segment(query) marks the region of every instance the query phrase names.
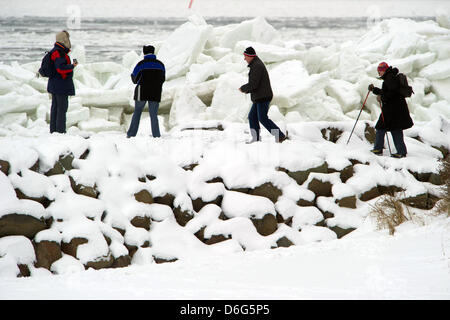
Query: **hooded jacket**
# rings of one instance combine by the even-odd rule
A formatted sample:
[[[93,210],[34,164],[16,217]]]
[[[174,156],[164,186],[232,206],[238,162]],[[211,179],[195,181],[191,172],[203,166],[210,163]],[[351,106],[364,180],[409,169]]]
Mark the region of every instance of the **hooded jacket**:
[[[53,49],[51,51],[51,60],[53,61],[56,71],[55,75],[49,78],[47,86],[47,90],[49,93],[63,95],[75,95],[75,90],[73,80],[73,72],[74,66],[71,62],[70,58],[67,54],[71,51],[65,45],[59,42],[56,42]]]
[[[134,100],[141,101],[153,101],[160,102],[161,100],[162,87],[165,80],[165,66],[161,61],[157,60],[155,54],[147,54],[135,67],[131,76],[132,81],[136,85],[134,93]]]
[[[258,58],[260,57],[255,56],[248,66],[250,68],[249,73],[249,82],[241,87],[242,92],[249,93],[251,94],[251,100],[254,102],[264,102],[271,101],[273,97],[273,94],[268,73],[266,68],[263,62]]]
[[[373,88],[373,94],[381,96],[382,106],[382,112],[375,127],[377,129],[384,129],[388,131],[398,130],[402,130],[410,128],[413,126],[413,122],[410,116],[409,110],[404,96],[401,95],[399,91],[400,86],[400,82],[397,76],[400,71],[396,68],[389,67],[381,78],[384,80],[381,89],[377,87]]]

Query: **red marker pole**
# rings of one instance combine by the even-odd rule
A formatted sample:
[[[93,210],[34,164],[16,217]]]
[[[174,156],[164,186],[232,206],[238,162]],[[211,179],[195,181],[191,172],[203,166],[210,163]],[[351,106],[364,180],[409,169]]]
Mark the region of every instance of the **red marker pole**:
[[[190,2],[188,8],[191,9],[192,5],[194,0],[190,0]]]

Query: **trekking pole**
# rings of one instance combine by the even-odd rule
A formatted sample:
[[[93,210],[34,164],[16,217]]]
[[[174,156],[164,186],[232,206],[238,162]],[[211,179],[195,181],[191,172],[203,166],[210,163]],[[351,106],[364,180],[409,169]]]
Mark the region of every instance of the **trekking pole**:
[[[365,105],[367,99],[370,92],[369,90],[368,92],[365,99],[361,109],[359,113],[357,118],[350,135],[346,144],[348,144],[355,128],[360,116]]]
[[[387,132],[389,131],[386,131],[385,134],[385,136],[387,140],[389,150],[390,154],[391,157],[392,155],[392,154],[390,146],[389,138]],[[379,102],[381,110],[381,115],[384,123],[386,124],[385,122],[384,115],[382,111],[382,107],[381,102]]]

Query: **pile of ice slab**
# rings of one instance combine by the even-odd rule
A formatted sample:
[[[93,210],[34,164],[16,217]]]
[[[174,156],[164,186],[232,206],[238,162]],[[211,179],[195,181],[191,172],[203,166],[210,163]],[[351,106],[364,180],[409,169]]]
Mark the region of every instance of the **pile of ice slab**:
[[[390,19],[381,21],[356,42],[333,43],[326,47],[317,47],[306,48],[298,38],[283,42],[278,33],[264,18],[260,17],[240,23],[217,27],[210,26],[202,17],[192,16],[162,42],[155,44],[157,57],[165,64],[167,70],[160,110],[160,115],[167,130],[194,120],[224,120],[234,122],[245,122],[251,102],[249,97],[239,92],[238,88],[247,81],[248,69],[242,55],[243,50],[248,46],[253,46],[259,56],[266,64],[269,71],[274,93],[271,114],[277,121],[292,123],[303,121],[341,121],[356,119],[370,83],[380,86],[382,81],[377,78],[376,67],[381,60],[397,67],[406,74],[415,94],[407,100],[414,121],[429,121],[439,116],[450,118],[450,30],[446,18],[440,17],[435,21],[416,22],[409,19]],[[131,70],[143,56],[133,51],[124,55],[122,61],[87,63],[83,44],[75,43],[72,55],[79,59],[80,64],[75,70],[74,76],[77,95],[71,99],[67,119],[71,131],[84,132],[117,131],[123,132],[127,129],[134,106],[133,95],[134,86],[130,78]],[[0,64],[0,135],[6,136],[20,132],[42,132],[48,129],[50,100],[46,91],[47,78],[37,78],[36,73],[41,61],[26,64]],[[380,110],[375,97],[371,94],[360,118],[366,120],[377,120]],[[143,126],[139,134],[149,135],[149,126]]]

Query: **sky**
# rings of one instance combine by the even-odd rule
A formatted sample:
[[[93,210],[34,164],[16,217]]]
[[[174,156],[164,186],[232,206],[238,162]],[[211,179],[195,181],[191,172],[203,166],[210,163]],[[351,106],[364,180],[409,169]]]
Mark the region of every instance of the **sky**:
[[[300,16],[322,16],[329,17],[352,16],[365,16],[377,13],[390,16],[435,16],[436,10],[449,12],[450,2],[445,0],[420,1],[416,0],[397,0],[393,1],[381,0],[280,0],[276,1],[270,0],[248,0],[244,1],[236,0],[193,0],[192,9],[187,9],[191,0],[126,0],[126,7],[123,0],[99,0],[95,1],[85,0],[42,0],[38,1],[20,0],[13,1],[5,0],[0,0],[1,11],[0,16],[6,17],[11,16],[65,16],[77,14],[87,17],[150,17],[163,16],[174,17],[185,16],[193,12],[206,16],[281,16],[285,17]]]

